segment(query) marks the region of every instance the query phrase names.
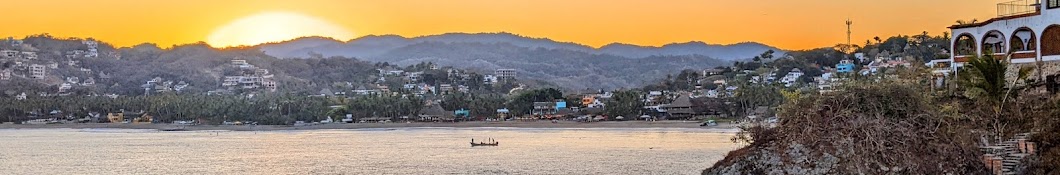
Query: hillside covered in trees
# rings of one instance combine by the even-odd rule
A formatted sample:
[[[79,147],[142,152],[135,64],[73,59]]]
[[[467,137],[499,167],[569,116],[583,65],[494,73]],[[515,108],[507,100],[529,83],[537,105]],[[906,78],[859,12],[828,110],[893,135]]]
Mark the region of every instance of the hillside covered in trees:
[[[777,56],[783,55],[783,50],[757,43],[742,43],[730,45],[716,45],[699,42],[677,43],[654,47],[615,43],[598,48],[594,48],[574,43],[557,42],[546,38],[532,38],[506,33],[486,33],[472,34],[455,33],[408,38],[390,35],[382,36],[368,36],[345,42],[316,37],[302,38],[284,42],[259,45],[255,47],[272,56],[287,58],[309,58],[335,56],[355,57],[363,60],[404,65],[415,64],[421,62],[433,62],[443,66],[450,66],[466,69],[482,69],[489,70],[507,68],[516,69],[522,77],[547,81],[568,89],[611,89],[639,87],[658,77],[676,73],[683,69],[700,69],[731,64],[730,61],[749,58],[767,50],[775,50]]]
[[[388,86],[390,90],[401,91],[406,82],[401,75],[383,75],[380,70],[419,72],[428,80],[427,85],[436,86],[443,84],[466,84],[464,77],[448,78],[451,74],[448,69],[482,82],[482,76],[493,71],[478,72],[439,67],[432,63],[411,63],[407,66],[365,61],[356,58],[336,57],[301,59],[282,59],[270,56],[256,49],[243,47],[219,49],[203,43],[176,45],[166,48],[147,43],[129,47],[118,48],[92,39],[68,38],[57,38],[45,34],[30,36],[20,40],[3,40],[0,50],[35,53],[36,57],[32,59],[17,57],[0,59],[0,69],[12,74],[0,82],[1,96],[12,97],[25,93],[30,95],[45,94],[58,94],[64,84],[73,85],[64,93],[82,95],[142,95],[148,93],[197,94],[226,89],[223,85],[226,77],[259,73],[276,82],[277,91],[298,95],[313,95],[326,88],[334,92],[349,91],[362,87]],[[99,43],[94,49],[100,54],[94,57],[72,55],[73,51],[84,52],[88,41]],[[29,69],[34,65],[43,66],[43,77],[31,78]],[[495,90],[476,83],[468,83],[476,90]],[[153,88],[164,83],[172,84],[165,87],[181,87],[162,90]],[[247,65],[233,65],[233,60],[243,60]],[[549,85],[545,83],[526,80],[532,84]],[[228,93],[241,94],[243,89]],[[496,89],[500,93],[506,90]]]

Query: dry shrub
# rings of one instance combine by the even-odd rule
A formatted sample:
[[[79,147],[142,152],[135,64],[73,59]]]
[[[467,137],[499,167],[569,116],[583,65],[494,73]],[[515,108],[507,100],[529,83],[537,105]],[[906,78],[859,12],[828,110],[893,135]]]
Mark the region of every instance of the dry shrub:
[[[1035,109],[1034,115],[1028,116],[1035,120],[1034,125],[1036,133],[1030,137],[1031,141],[1037,143],[1038,149],[1038,156],[1032,157],[1032,161],[1028,165],[1027,174],[1060,174],[1060,118],[1056,117],[1060,115],[1060,98],[1054,97],[1047,103],[1039,103],[1044,104]]]
[[[752,148],[770,147],[775,148],[785,148],[794,144],[800,144],[814,151],[810,155],[819,157],[826,153],[841,159],[832,173],[901,174],[976,174],[985,173],[985,167],[979,159],[980,153],[967,128],[953,123],[951,115],[940,112],[939,107],[926,97],[926,93],[922,93],[912,86],[889,83],[885,84],[866,84],[854,85],[839,92],[823,95],[813,95],[793,100],[781,106],[779,113],[781,124],[771,129],[752,128],[741,133],[737,138],[750,139]],[[719,162],[715,167],[734,161],[727,157],[727,161]]]

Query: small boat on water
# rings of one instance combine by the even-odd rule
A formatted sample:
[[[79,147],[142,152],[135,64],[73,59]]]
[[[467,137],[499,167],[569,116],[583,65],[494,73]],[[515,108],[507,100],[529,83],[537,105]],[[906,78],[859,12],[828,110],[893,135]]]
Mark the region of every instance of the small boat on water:
[[[499,142],[496,141],[491,138],[490,140],[489,138],[489,142],[477,142],[479,143],[474,142],[474,139],[472,139],[472,141],[470,143],[472,147],[481,146],[499,146]]]

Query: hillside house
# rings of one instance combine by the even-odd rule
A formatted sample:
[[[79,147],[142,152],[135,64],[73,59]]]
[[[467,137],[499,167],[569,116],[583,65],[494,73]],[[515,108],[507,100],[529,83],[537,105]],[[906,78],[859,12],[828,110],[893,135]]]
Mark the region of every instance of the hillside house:
[[[798,83],[799,80],[804,74],[801,70],[797,68],[793,68],[793,69],[789,71],[787,75],[784,76],[781,80],[781,82],[785,84],[785,86],[790,87],[797,83]]]
[[[29,66],[30,73],[30,77],[34,79],[44,79],[46,76],[46,68],[48,68],[44,65],[33,64]]]
[[[191,85],[186,82],[182,81],[179,81],[179,82],[172,86],[172,88],[174,91],[178,91],[178,92],[182,91],[189,86]]]
[[[439,93],[442,94],[446,94],[454,92],[454,89],[451,84],[440,84],[438,88]]]
[[[498,81],[511,81],[516,79],[517,77],[517,71],[514,69],[497,69],[495,72]]]
[[[406,73],[405,78],[407,82],[412,83],[417,83],[421,81],[421,77],[423,73],[424,72],[408,72],[410,73]]]
[[[23,59],[28,59],[30,60],[39,58],[36,52],[25,51],[20,53]]]
[[[492,75],[485,75],[483,79],[483,83],[486,85],[492,85],[498,82],[498,78],[496,76]]]
[[[13,74],[13,71],[10,69],[2,69],[4,70],[0,70],[0,80],[10,80]]]
[[[12,75],[12,71],[9,69],[2,69],[4,70],[0,70],[0,80],[10,80]]]
[[[353,90],[354,94],[359,95],[374,95],[379,93],[379,91],[374,89],[370,89],[363,85],[362,85],[360,86],[359,86]]]
[[[88,78],[81,82],[81,85],[84,86],[90,86],[95,85],[95,79],[91,77]]]
[[[706,69],[702,71],[702,74],[704,77],[717,75],[721,75],[726,71],[722,69]]]
[[[854,62],[853,61],[848,59],[843,59],[845,60],[841,60],[836,66],[836,72],[839,73],[847,73],[854,72],[855,66]]]
[[[66,77],[65,80],[68,83],[76,84],[80,83],[80,78],[76,77]]]
[[[242,76],[225,76],[222,82],[222,86],[225,87],[234,86],[239,84],[239,80],[240,80]]]
[[[62,83],[58,88],[58,93],[62,94],[67,92],[73,88],[72,84],[68,83]]]
[[[89,48],[97,48],[98,46],[98,42],[94,40],[84,40],[81,42]]]
[[[457,91],[458,91],[462,93],[469,93],[470,91],[470,87],[465,85],[458,85],[457,87]]]
[[[375,85],[375,90],[379,92],[380,93],[385,94],[389,94],[391,92],[388,86],[382,85]]]
[[[244,68],[250,68],[254,66],[250,64],[245,60],[235,59],[237,60],[231,60],[231,65],[235,67]]]
[[[20,52],[19,51],[11,50],[0,50],[0,57],[7,58],[16,58],[20,56]]]
[[[405,73],[403,70],[399,70],[392,68],[386,68],[384,69],[377,69],[382,78],[383,75],[384,76],[397,76],[401,75]]]
[[[94,48],[90,48],[89,51],[84,54],[83,57],[88,58],[95,58],[99,57],[99,55],[98,50]]]

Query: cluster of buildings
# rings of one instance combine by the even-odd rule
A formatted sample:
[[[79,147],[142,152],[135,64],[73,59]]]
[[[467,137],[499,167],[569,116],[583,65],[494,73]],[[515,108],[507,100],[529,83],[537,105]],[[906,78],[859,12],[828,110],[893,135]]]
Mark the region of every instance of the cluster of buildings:
[[[0,80],[9,80],[14,77],[25,77],[35,79],[44,79],[47,74],[47,70],[48,66],[43,64],[33,64],[38,61],[38,56],[37,52],[31,51],[26,51],[14,50],[22,47],[24,43],[20,40],[9,37],[6,41],[15,49],[4,49],[0,50],[0,61],[15,63],[10,68],[0,68]]]
[[[59,77],[55,79],[47,79],[51,71],[60,69],[60,61],[65,66],[70,68],[74,71],[85,72],[86,75],[93,75],[91,69],[87,69],[80,66],[81,61],[76,58],[94,58],[99,56],[98,46],[99,42],[92,40],[84,40],[80,41],[86,50],[80,50],[67,51],[67,55],[64,61],[41,59],[37,52],[25,50],[35,50],[32,46],[27,44],[20,40],[9,37],[6,41],[12,46],[7,49],[0,50],[0,61],[12,63],[12,66],[5,68],[0,68],[0,80],[9,80],[16,77],[26,78],[40,80],[48,84],[55,85],[58,87],[56,95],[68,95],[73,88],[79,86],[95,86],[96,80],[93,76],[81,77],[74,76],[68,77]]]
[[[93,40],[89,39],[91,40],[83,40],[82,43],[86,46],[85,50],[78,49],[65,52],[65,57],[69,59],[82,58],[95,58],[99,57],[98,44],[99,44],[97,41]]]
[[[451,68],[445,68],[445,76],[452,81],[446,82],[435,82],[435,84],[430,84],[424,81],[425,71],[408,72],[392,68],[386,69],[378,69],[379,73],[379,78],[376,83],[378,84],[385,83],[387,77],[401,77],[403,81],[402,89],[418,96],[422,96],[428,94],[433,94],[437,95],[442,94],[457,93],[455,92],[468,93],[473,89],[467,84],[471,83],[471,74],[465,71]],[[514,82],[517,77],[517,71],[514,69],[497,69],[494,74],[490,74],[484,75],[481,84],[488,86],[496,84],[500,82]],[[432,64],[431,69],[437,70],[440,69]],[[363,89],[368,92],[372,92],[372,89]],[[379,87],[386,87],[381,85],[375,85]],[[383,90],[377,88],[376,91]]]
[[[231,66],[236,69],[239,75],[224,76],[222,82],[221,86],[227,90],[235,90],[239,89],[244,90],[250,90],[261,89],[269,91],[277,91],[277,83],[274,79],[274,75],[270,74],[267,69],[259,68],[249,63],[245,60],[236,59],[231,61]]]
[[[175,82],[171,80],[165,80],[160,77],[156,77],[146,81],[145,84],[141,85],[141,88],[144,88],[145,92],[145,95],[149,95],[152,92],[158,93],[175,92],[181,92],[191,84],[181,81]]]

